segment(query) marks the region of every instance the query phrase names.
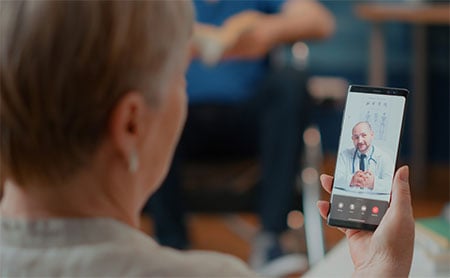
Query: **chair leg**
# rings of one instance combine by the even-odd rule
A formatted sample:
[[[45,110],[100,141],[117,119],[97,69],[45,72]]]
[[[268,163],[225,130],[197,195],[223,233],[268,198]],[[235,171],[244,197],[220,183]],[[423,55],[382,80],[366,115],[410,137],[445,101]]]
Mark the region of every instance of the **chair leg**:
[[[323,157],[321,143],[320,132],[317,126],[311,126],[305,130],[303,137],[305,145],[303,168],[301,172],[301,179],[299,179],[298,189],[302,190],[303,205],[305,233],[309,266],[313,265],[324,258],[325,254],[324,239],[322,220],[317,208],[316,204],[320,197],[320,192],[321,188],[319,178],[319,170]]]

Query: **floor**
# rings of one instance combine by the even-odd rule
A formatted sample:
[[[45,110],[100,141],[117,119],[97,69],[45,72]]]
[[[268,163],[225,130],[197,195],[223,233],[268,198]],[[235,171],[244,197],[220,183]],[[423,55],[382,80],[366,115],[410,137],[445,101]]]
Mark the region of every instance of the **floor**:
[[[187,216],[188,222],[188,227],[193,249],[212,250],[232,254],[247,262],[250,252],[250,244],[251,238],[258,229],[259,225],[258,217],[255,213],[246,211],[228,212],[220,212],[220,209],[214,208],[213,212],[201,211],[189,212]],[[446,203],[450,201],[450,192],[449,165],[430,165],[428,169],[428,180],[430,181],[427,187],[415,188],[414,186],[412,191],[414,214],[416,218],[434,216],[439,214]],[[324,224],[324,234],[326,250],[330,250],[337,243],[343,238],[343,234],[337,230]],[[291,245],[297,246],[300,250],[305,249],[304,234],[301,229],[291,231]],[[326,155],[322,167],[322,172],[327,173],[333,173],[335,157]],[[152,223],[150,217],[142,216],[142,229],[147,233],[152,234]],[[321,199],[328,199],[329,195],[324,192]],[[255,169],[251,174],[246,177],[252,179],[255,175]]]

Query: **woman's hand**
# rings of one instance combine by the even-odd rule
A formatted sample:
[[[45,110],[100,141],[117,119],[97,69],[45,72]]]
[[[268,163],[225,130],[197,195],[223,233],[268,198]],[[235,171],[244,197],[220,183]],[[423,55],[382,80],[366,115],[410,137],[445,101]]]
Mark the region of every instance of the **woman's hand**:
[[[414,220],[412,211],[409,178],[409,168],[403,165],[396,173],[393,183],[390,206],[387,211],[376,230],[373,232],[358,230],[339,228],[346,236],[348,240],[352,259],[355,269],[354,276],[387,277],[407,277],[409,273],[412,260],[414,244]],[[331,191],[333,177],[328,175],[321,175],[321,180],[322,186],[329,194]],[[330,207],[330,203],[326,201],[320,201],[317,203],[321,216],[326,219]]]

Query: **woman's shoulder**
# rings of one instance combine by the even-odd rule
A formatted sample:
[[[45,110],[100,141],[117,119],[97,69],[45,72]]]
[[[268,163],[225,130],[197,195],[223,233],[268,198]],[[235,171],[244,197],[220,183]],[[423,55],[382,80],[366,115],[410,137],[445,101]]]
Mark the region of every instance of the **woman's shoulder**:
[[[246,277],[257,276],[248,267],[244,262],[237,258],[230,255],[209,251],[181,251],[165,247],[159,246],[151,250],[147,250],[139,255],[136,261],[136,269],[141,269],[143,273],[135,273],[138,274],[156,276],[210,277],[215,276]]]
[[[196,277],[227,276],[239,277],[256,276],[243,261],[233,256],[216,252],[206,251],[182,251],[171,248],[161,246],[154,241],[151,237],[141,232],[130,227],[123,226],[121,233],[120,240],[114,243],[110,254],[111,258],[110,265],[116,264],[118,268],[116,274],[121,274],[118,276],[145,276]]]
[[[2,235],[0,239],[0,253],[5,263],[4,273],[14,276],[69,276],[80,277],[97,276],[101,277],[136,276],[197,276],[233,276],[237,277],[254,276],[242,261],[231,256],[213,252],[201,251],[181,251],[160,246],[149,236],[127,225],[111,219],[85,219],[81,220],[67,219],[35,221],[21,221],[1,219]]]

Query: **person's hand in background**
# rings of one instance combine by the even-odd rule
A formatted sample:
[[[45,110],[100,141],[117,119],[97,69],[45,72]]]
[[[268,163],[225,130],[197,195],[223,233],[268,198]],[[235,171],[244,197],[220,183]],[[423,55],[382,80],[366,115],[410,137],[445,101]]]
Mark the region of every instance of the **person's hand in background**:
[[[311,0],[288,0],[283,5],[280,12],[272,14],[268,14],[253,10],[244,10],[226,19],[221,26],[217,26],[200,23],[196,23],[194,34],[194,44],[196,44],[198,56],[206,65],[213,66],[224,59],[238,59],[242,60],[251,59],[258,59],[267,55],[276,44],[285,43],[291,43],[299,40],[306,39],[310,40],[328,38],[334,31],[335,25],[333,16],[319,1]]]
[[[263,18],[268,16],[256,11],[249,10],[237,14],[226,20],[222,26],[216,26],[208,24],[196,23],[194,33],[194,45],[196,46],[198,55],[206,65],[214,65],[223,59],[232,58],[260,58],[267,54],[274,45],[268,42],[267,37],[263,32],[258,31],[257,24],[263,20]]]
[[[339,228],[346,236],[348,240],[351,255],[355,270],[353,276],[388,277],[407,277],[411,267],[414,245],[414,221],[411,203],[411,198],[409,182],[409,168],[403,165],[397,172],[394,178],[391,196],[391,202],[389,207],[379,226],[374,232],[350,229]],[[321,175],[321,180],[322,186],[329,194],[331,191],[333,177],[328,175]],[[322,216],[326,219],[331,204],[326,201],[318,201],[317,205]]]
[[[271,49],[278,43],[274,36],[261,27],[270,24],[271,20],[274,16],[255,11],[246,11],[229,18],[224,24],[222,30],[222,36],[228,43],[228,47],[227,47],[223,57],[225,59],[233,58],[246,59],[257,59],[266,56]]]
[[[220,28],[213,25],[200,23],[196,23],[194,27],[194,33],[192,43],[193,54],[193,58],[197,58],[201,59],[203,63],[210,66],[214,65],[221,60],[226,47],[226,43],[222,40]]]

